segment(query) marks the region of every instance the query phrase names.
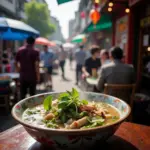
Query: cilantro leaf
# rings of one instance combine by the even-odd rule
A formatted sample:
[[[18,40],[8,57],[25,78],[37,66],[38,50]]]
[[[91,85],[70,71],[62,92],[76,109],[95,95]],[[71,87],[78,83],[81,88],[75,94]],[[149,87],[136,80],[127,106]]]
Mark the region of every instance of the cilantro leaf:
[[[81,102],[85,105],[89,104],[88,103],[88,101],[86,100],[81,100]]]
[[[63,100],[61,99],[65,100],[68,100],[69,96],[69,94],[67,93],[62,93],[61,95],[60,93],[58,100],[61,101]]]
[[[52,106],[51,107],[52,103],[52,96],[49,96],[45,98],[44,101],[43,105],[45,110],[48,111],[50,110]]]
[[[67,107],[68,103],[67,101],[62,101],[58,103],[58,108],[59,108],[63,109]]]
[[[77,98],[79,97],[79,95],[78,91],[74,88],[72,88],[72,92],[70,93],[72,93],[72,97]]]

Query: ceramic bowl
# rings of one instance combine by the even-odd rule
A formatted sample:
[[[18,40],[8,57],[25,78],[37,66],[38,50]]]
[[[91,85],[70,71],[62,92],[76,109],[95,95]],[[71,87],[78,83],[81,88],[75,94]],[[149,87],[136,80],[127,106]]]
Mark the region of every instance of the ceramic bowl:
[[[97,93],[87,92],[82,92],[81,91],[80,96],[82,99],[86,99],[90,101],[94,101],[107,103],[114,106],[116,108],[117,108],[120,113],[120,119],[116,122],[110,125],[89,129],[79,130],[81,129],[72,130],[52,129],[44,128],[40,128],[40,127],[25,123],[22,119],[22,115],[24,111],[28,108],[30,108],[43,103],[44,98],[49,95],[53,95],[53,98],[57,98],[60,93],[50,93],[42,94],[31,97],[30,97],[19,102],[13,107],[12,112],[13,117],[21,124],[23,125],[25,129],[34,139],[43,144],[49,145],[49,146],[57,148],[66,148],[64,149],[71,148],[75,148],[83,146],[88,147],[92,146],[93,144],[105,141],[112,135],[114,134],[114,133],[122,122],[129,116],[130,112],[131,111],[129,106],[123,101],[117,98],[107,95]]]

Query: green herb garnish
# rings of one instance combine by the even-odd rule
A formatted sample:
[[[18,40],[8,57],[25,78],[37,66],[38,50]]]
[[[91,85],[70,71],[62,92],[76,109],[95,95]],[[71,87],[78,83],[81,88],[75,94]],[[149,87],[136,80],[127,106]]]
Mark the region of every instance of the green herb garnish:
[[[31,115],[36,114],[40,112],[40,110],[33,109],[29,109],[26,113],[29,115]]]
[[[52,106],[51,107],[52,103],[52,96],[49,96],[45,98],[44,101],[43,105],[45,110],[48,111],[50,110]]]
[[[58,104],[58,108],[61,110],[63,110],[59,113],[60,119],[60,121],[61,119],[63,123],[67,121],[66,120],[68,119],[68,115],[69,113],[69,118],[75,118],[73,119],[81,118],[80,114],[79,115],[79,110],[78,110],[81,105],[87,105],[88,103],[88,101],[86,100],[80,100],[78,91],[77,90],[73,88],[72,91],[67,91],[66,93],[60,94],[59,98],[57,99],[59,100]],[[84,114],[81,114],[82,115],[84,116]]]
[[[58,128],[58,124],[57,126],[56,121],[54,117],[52,120],[43,120],[43,124],[44,122],[48,128]]]
[[[87,105],[88,103],[88,101],[86,100],[81,100],[79,96],[79,94],[77,90],[73,88],[72,91],[68,91],[65,93],[60,94],[58,98],[58,109],[57,111],[53,110],[51,104],[52,106],[52,96],[48,96],[44,101],[44,109],[47,111],[51,110],[53,114],[54,113],[62,122],[63,123],[68,122],[66,121],[70,118],[77,119],[82,118],[82,117],[87,115],[87,113],[86,112],[80,113],[79,111],[79,107],[83,105]]]
[[[81,128],[91,128],[101,126],[104,124],[105,121],[106,120],[100,117],[95,118],[93,119],[94,118],[90,119],[88,117],[88,121],[89,123],[85,126]]]

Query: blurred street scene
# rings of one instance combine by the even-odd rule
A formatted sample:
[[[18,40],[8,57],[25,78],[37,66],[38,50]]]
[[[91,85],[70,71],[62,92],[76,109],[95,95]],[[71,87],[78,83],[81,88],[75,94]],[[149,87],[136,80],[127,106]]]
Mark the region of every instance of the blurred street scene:
[[[150,37],[150,0],[59,0],[0,0],[0,100],[0,118],[2,121],[0,124],[0,132],[5,130],[17,124],[11,114],[11,110],[14,105],[21,100],[30,96],[50,92],[63,92],[75,88],[79,91],[83,91],[103,93],[117,97],[127,102],[132,107],[133,122],[139,124],[150,125]]]

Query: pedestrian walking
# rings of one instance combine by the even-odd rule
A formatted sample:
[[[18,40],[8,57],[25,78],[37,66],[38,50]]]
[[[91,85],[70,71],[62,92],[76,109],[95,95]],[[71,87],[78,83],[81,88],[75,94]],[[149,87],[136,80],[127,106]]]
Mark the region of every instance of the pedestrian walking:
[[[39,52],[38,50],[34,48],[35,39],[32,37],[28,37],[26,43],[27,41],[27,44],[19,49],[19,50],[16,55],[16,59],[15,64],[16,68],[20,74],[20,87],[21,99],[24,99],[26,97],[27,91],[29,88],[29,92],[30,96],[35,95],[36,91],[36,83],[40,81],[39,64]]]
[[[70,65],[70,69],[72,69],[72,65],[73,57],[73,53],[72,48],[69,53],[69,57]]]
[[[44,68],[46,68],[47,72],[46,78],[47,80],[46,79],[47,86],[51,87],[52,89],[52,77],[53,69],[54,55],[52,51],[49,51],[48,47],[46,44],[43,48],[44,52],[42,52],[40,56],[40,60],[44,63]]]
[[[62,73],[62,78],[65,79],[65,71],[64,66],[65,68],[65,63],[67,55],[62,45],[60,47],[60,52],[58,53],[59,57],[59,62]]]
[[[79,79],[79,77],[82,73],[82,68],[85,62],[86,54],[84,50],[84,46],[82,45],[81,45],[78,50],[77,50],[75,54],[76,66],[76,85],[78,85]]]

